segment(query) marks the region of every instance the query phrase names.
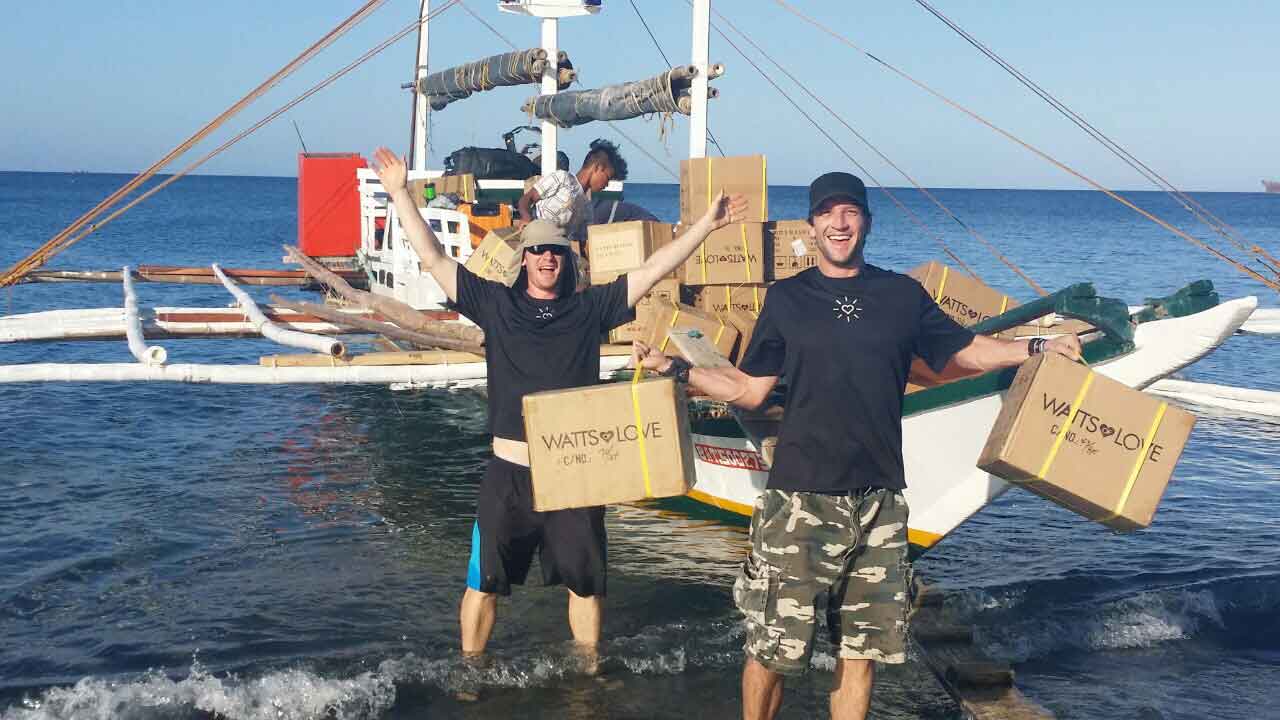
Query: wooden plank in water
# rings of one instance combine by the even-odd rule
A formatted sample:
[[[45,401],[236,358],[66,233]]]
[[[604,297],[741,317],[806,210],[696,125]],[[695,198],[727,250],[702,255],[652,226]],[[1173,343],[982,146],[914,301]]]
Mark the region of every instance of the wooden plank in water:
[[[976,720],[1047,720],[1056,716],[1023,695],[1014,684],[1015,674],[1010,666],[987,657],[973,644],[972,627],[951,623],[939,593],[927,588],[919,592],[911,620],[912,638],[925,662],[967,717]]]

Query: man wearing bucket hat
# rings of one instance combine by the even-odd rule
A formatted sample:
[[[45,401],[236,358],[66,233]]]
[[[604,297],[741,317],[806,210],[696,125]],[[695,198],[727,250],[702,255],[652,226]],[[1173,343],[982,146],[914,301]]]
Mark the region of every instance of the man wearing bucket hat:
[[[838,658],[830,701],[832,718],[864,718],[869,705],[875,662],[904,663],[909,573],[901,417],[907,375],[925,383],[1017,365],[1039,351],[1054,351],[1079,360],[1080,342],[1074,335],[1052,340],[1007,341],[974,335],[946,316],[916,280],[866,263],[863,255],[873,220],[863,182],[847,172],[822,174],[810,185],[808,222],[819,253],[817,266],[772,285],[740,368],[701,369],[638,345],[638,359],[645,367],[683,378],[706,395],[749,409],[760,408],[781,377],[786,377],[787,401],[766,489],[756,502],[751,523],[752,548],[734,585],[734,599],[746,618],[743,706],[745,718],[772,718],[780,707],[785,676],[803,674],[809,668],[818,618],[822,615]]]
[[[522,230],[520,273],[512,287],[479,278],[447,255],[419,213],[405,185],[406,171],[402,160],[383,147],[375,153],[375,170],[395,205],[400,222],[423,267],[435,279],[460,312],[485,330],[489,417],[494,452],[481,483],[465,592],[460,611],[463,653],[476,655],[484,650],[496,618],[497,596],[510,594],[510,585],[523,584],[535,552],[539,555],[544,583],[568,586],[570,628],[575,641],[589,650],[599,641],[603,597],[606,589],[606,541],[603,507],[543,512],[533,512],[521,399],[528,393],[599,383],[601,334],[634,318],[633,307],[659,281],[687,259],[710,232],[742,217],[746,200],[719,195],[708,211],[679,238],[654,253],[643,266],[606,285],[591,286],[577,293],[575,260],[563,228],[548,221],[531,221]]]

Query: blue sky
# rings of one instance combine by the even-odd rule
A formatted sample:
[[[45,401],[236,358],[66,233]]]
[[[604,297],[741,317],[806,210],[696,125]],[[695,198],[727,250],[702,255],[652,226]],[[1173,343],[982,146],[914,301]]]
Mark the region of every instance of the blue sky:
[[[0,98],[0,170],[73,170],[133,172],[146,167],[351,13],[357,0],[221,0],[215,3],[139,0],[117,3],[53,0],[12,4],[0,29]],[[994,3],[975,0],[933,0],[936,6],[1180,187],[1197,190],[1257,191],[1261,177],[1280,178],[1280,100],[1274,44],[1280,5],[1266,2],[1150,2]],[[790,15],[770,0],[719,0],[714,5],[805,81],[850,123],[927,186],[1077,188],[1083,185]],[[870,1],[794,0],[795,4],[875,53],[1111,187],[1145,189],[1143,181],[910,0]],[[203,173],[292,175],[299,145],[288,118],[298,121],[310,150],[370,152],[379,144],[406,149],[409,97],[398,86],[411,75],[414,48],[410,37],[204,167]],[[797,184],[848,162],[718,37],[712,37],[712,58],[729,66],[712,107],[711,128],[729,154],[767,153],[772,183]],[[606,0],[600,16],[562,21],[561,38],[588,87],[653,75],[663,64],[627,0]],[[381,10],[232,122],[223,139],[267,114],[400,28],[416,14],[417,0],[389,0]],[[433,167],[456,146],[499,145],[499,133],[526,120],[518,108],[531,89],[510,87],[474,97],[433,115]],[[505,50],[505,46],[458,7],[431,24],[432,67],[440,68]],[[689,58],[689,10],[684,0],[636,0],[673,60]],[[657,120],[633,120],[625,130],[674,169],[687,149],[687,124],[681,119],[664,145]],[[875,176],[891,186],[906,183],[787,82],[782,82]],[[537,21],[500,14],[493,0],[467,0],[467,4],[524,47],[538,43]],[[606,125],[561,131],[561,146],[576,160],[594,137],[616,137]],[[631,151],[632,180],[667,182],[670,176],[639,153]]]

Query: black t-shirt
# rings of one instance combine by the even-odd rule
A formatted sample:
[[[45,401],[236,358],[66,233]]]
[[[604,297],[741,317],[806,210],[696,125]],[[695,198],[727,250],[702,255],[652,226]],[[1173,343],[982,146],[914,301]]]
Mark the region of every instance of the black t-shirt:
[[[868,486],[904,489],[901,418],[905,387],[913,356],[920,356],[934,371],[940,371],[952,356],[971,342],[973,334],[948,317],[914,279],[869,265],[854,278],[829,278],[815,267],[776,283],[769,291],[741,369],[751,376],[784,376],[788,399],[767,487],[790,491],[845,492]]]
[[[525,440],[521,398],[527,393],[597,384],[599,380],[601,334],[632,319],[634,314],[627,301],[627,276],[623,275],[608,285],[594,286],[568,297],[551,300],[536,300],[523,291],[481,278],[460,265],[457,272],[457,310],[484,330],[487,368],[489,431],[496,436],[517,440]]]

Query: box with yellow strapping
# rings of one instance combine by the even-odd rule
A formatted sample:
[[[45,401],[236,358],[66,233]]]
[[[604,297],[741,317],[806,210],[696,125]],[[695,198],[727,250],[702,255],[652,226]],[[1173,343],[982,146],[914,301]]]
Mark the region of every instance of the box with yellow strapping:
[[[671,345],[668,338],[669,331],[674,330],[685,331],[696,330],[706,337],[719,353],[727,358],[731,356],[739,336],[737,329],[720,317],[680,303],[659,302],[647,344],[669,355],[680,355],[678,349]]]
[[[426,207],[428,201],[425,195],[426,187],[430,186],[434,187],[436,195],[455,194],[464,202],[474,203],[477,197],[475,176],[470,173],[459,175],[450,175],[427,179],[411,180],[408,184],[411,195],[419,207]]]
[[[629,221],[625,222],[592,225],[588,227],[587,252],[593,284],[607,284],[619,275],[638,268],[655,252],[672,241],[672,225],[666,223],[645,221]]]
[[[678,270],[679,278],[685,285],[762,284],[765,278],[764,229],[764,223],[755,222],[732,223],[711,233]]]
[[[911,269],[907,275],[917,280],[934,299],[941,309],[960,324],[967,327],[1001,314],[1018,306],[1017,301],[961,271],[955,270],[935,260]]]
[[[519,247],[521,240],[521,232],[513,227],[490,230],[479,244],[475,248],[465,264],[466,268],[479,277],[503,283],[509,287],[514,283],[519,274],[521,258]]]
[[[727,322],[739,332],[739,338],[734,365],[740,367],[751,341],[759,315],[756,311],[731,309],[722,315]]]
[[[683,495],[694,483],[694,457],[685,394],[671,378],[652,378],[633,383],[610,383],[588,387],[532,393],[522,399],[532,478],[534,510],[543,511],[638,501],[644,499]]]
[[[728,195],[741,194],[747,202],[743,221],[763,223],[768,221],[768,193],[766,159],[763,155],[729,157],[710,157],[682,160],[680,168],[680,218],[682,223],[691,224],[700,219],[717,193],[723,191]]]
[[[629,343],[635,340],[647,340],[651,333],[654,319],[661,305],[680,301],[680,284],[674,280],[660,280],[644,297],[639,300],[634,308],[636,319],[611,330],[608,335],[608,343]]]
[[[978,461],[978,467],[1115,530],[1135,530],[1149,525],[1191,432],[1196,418],[1190,413],[1099,374],[1056,353],[1045,353],[1026,361],[1018,371]]]
[[[762,308],[768,289],[767,285],[751,284],[753,285],[709,285],[698,288],[696,307],[706,312],[724,316],[729,310],[736,310],[758,314]]]
[[[810,236],[811,227],[806,220],[781,220],[767,223],[766,228],[765,250],[768,257],[767,280],[779,280],[791,277],[809,268],[817,265],[818,253],[816,240]]]

